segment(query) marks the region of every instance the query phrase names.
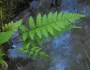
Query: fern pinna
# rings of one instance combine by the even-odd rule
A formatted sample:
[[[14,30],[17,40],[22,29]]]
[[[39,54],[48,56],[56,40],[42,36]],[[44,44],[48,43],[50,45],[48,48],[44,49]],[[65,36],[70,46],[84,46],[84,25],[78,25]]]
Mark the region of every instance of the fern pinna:
[[[53,15],[51,12],[47,15],[46,14],[43,16],[42,17],[40,13],[39,13],[36,18],[36,23],[34,20],[32,16],[30,16],[29,21],[29,29],[23,25],[20,26],[20,28],[22,32],[21,37],[24,42],[23,43],[23,47],[18,49],[23,51],[23,53],[29,53],[29,56],[34,55],[33,58],[34,58],[38,55],[41,57],[39,58],[44,58],[42,57],[48,58],[52,60],[53,60],[53,59],[43,52],[40,50],[43,48],[39,47],[42,45],[42,41],[46,39],[47,38],[51,38],[49,37],[54,36],[62,33],[66,31],[67,30],[74,28],[82,28],[78,26],[75,26],[69,23],[73,22],[78,19],[82,17],[86,17],[84,15],[76,13],[64,13],[60,12],[59,15],[56,11]]]

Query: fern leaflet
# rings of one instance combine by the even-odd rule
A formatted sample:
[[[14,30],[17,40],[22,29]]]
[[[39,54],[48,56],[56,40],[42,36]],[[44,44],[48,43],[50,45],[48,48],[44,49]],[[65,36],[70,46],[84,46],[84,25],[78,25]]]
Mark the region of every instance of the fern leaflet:
[[[4,32],[9,31],[13,31],[13,32],[18,30],[18,27],[22,24],[22,20],[20,20],[14,23],[13,21],[9,23],[4,25],[3,27],[2,25],[2,31],[6,31]]]

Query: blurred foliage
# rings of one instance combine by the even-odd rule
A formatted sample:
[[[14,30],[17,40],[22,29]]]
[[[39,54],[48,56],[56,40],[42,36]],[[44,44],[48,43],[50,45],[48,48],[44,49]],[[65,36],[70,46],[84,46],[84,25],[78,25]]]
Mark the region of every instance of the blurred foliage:
[[[1,40],[3,41],[0,41],[2,43],[4,43],[9,40],[13,33],[12,32],[4,32],[6,31],[2,32],[2,27],[4,24],[8,25],[6,23],[10,22],[13,18],[13,13],[17,6],[17,3],[23,0],[0,0],[0,33],[1,31],[0,35],[3,35],[1,36],[0,37],[4,37],[2,38],[4,39],[0,38],[0,40]],[[2,57],[4,53],[1,51],[2,49],[2,44],[0,44],[0,66],[0,70],[7,70],[8,66],[6,62],[4,61]],[[6,36],[7,34],[8,33],[8,36]]]
[[[2,57],[4,56],[2,55],[5,55],[1,49],[0,50],[0,70],[7,70],[8,66],[8,64],[4,61]]]
[[[4,24],[10,22],[12,19],[13,18],[13,14],[17,6],[17,3],[23,0],[0,0],[0,7],[2,7],[2,20]],[[8,18],[8,19],[7,20],[7,18]]]
[[[4,61],[2,57],[3,57],[4,53],[3,54],[4,50],[2,53],[2,44],[5,44],[3,43],[8,42],[11,37],[14,33],[14,32],[18,30],[18,27],[22,24],[22,20],[20,20],[14,23],[13,21],[9,23],[2,26],[2,32],[0,32],[0,63],[1,65],[0,70],[7,70],[8,66],[8,64]]]

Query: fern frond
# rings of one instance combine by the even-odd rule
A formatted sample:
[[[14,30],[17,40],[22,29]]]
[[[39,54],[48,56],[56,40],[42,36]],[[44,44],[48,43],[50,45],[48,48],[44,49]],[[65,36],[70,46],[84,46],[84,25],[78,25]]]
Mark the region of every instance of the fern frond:
[[[47,15],[46,14],[43,16],[42,17],[40,13],[39,13],[36,18],[36,24],[32,16],[30,16],[29,21],[29,29],[27,29],[24,25],[20,26],[20,28],[23,33],[24,34],[21,34],[22,39],[25,41],[29,38],[31,39],[29,39],[31,43],[29,44],[28,42],[27,45],[29,48],[30,49],[24,50],[26,49],[20,49],[26,52],[24,52],[25,53],[29,53],[29,56],[34,55],[33,58],[34,58],[38,55],[40,55],[41,59],[43,57],[50,59],[51,60],[53,59],[51,58],[46,54],[43,52],[41,52],[41,48],[36,46],[38,45],[38,46],[42,45],[41,42],[42,44],[42,40],[46,40],[46,38],[51,38],[51,36],[55,36],[60,34],[70,29],[75,28],[80,28],[79,26],[75,26],[70,24],[72,22],[73,22],[78,19],[82,17],[86,17],[84,15],[76,13],[61,13],[63,12],[57,13],[56,11],[53,15],[51,12]],[[30,48],[31,46],[33,48]]]
[[[2,25],[2,31],[6,31],[4,32],[9,31],[13,31],[13,32],[18,30],[18,27],[22,24],[22,20],[20,20],[14,23],[13,21],[9,23],[4,25],[3,27]]]
[[[49,34],[54,35],[54,31],[56,30],[57,31],[61,31],[67,27],[68,27],[70,23],[82,17],[83,17],[85,16],[77,13],[64,13],[60,12],[58,15],[56,11],[53,15],[51,12],[46,16],[45,14],[42,18],[40,13],[38,14],[36,19],[36,23],[34,23],[34,19],[30,16],[29,21],[29,25],[30,29],[29,34],[30,37],[33,41],[33,39],[36,34],[39,38],[43,38],[42,37],[44,34],[47,38],[49,35]],[[23,29],[21,29],[23,32],[29,29],[26,29],[24,26]]]
[[[33,16],[30,16],[29,21],[29,25],[30,29],[36,28],[34,21],[35,20],[31,17]]]
[[[34,60],[37,56],[40,56],[40,59],[47,58],[47,59],[55,61],[56,60],[52,58],[44,52],[41,52],[42,48],[35,46],[33,46],[33,47],[29,49],[30,43],[30,42],[26,44],[25,44],[23,48],[22,47],[17,49],[23,51],[23,54],[28,53],[30,53],[28,55],[28,59],[31,55],[32,56]]]

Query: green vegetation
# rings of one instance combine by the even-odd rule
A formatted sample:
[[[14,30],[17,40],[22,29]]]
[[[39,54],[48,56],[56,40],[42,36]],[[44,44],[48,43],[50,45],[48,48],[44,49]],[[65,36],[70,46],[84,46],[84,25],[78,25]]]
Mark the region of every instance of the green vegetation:
[[[33,16],[30,16],[29,21],[29,28],[28,28],[23,25],[22,24],[19,28],[21,29],[22,33],[21,35],[20,33],[20,35],[22,39],[24,44],[22,45],[24,46],[18,49],[24,51],[23,53],[29,53],[29,57],[30,55],[34,55],[33,58],[35,58],[38,54],[40,57],[49,58],[50,60],[50,57],[43,52],[41,52],[42,48],[39,46],[42,46],[42,43],[40,42],[44,42],[42,41],[47,39],[45,38],[50,38],[52,36],[57,36],[59,33],[59,35],[66,31],[67,30],[74,28],[82,28],[78,26],[75,26],[69,23],[73,22],[81,17],[83,17],[85,16],[80,14],[74,13],[76,14],[72,13],[61,13],[63,12],[57,13],[56,11],[53,15],[51,12],[46,16],[47,15],[41,16],[40,12],[37,16],[36,19],[36,24],[33,18],[31,17]]]
[[[35,58],[38,54],[41,58],[43,57],[51,59],[53,58],[51,58],[43,52],[41,52],[42,47],[41,49],[40,45],[41,47],[41,40],[42,42],[44,38],[45,41],[46,38],[50,38],[51,36],[55,36],[64,32],[67,30],[74,28],[82,28],[78,26],[75,26],[69,23],[73,22],[78,19],[82,17],[86,17],[85,16],[80,14],[74,13],[64,13],[60,12],[58,15],[56,11],[53,15],[51,12],[46,16],[45,14],[42,18],[41,15],[42,14],[38,14],[36,18],[36,23],[35,23],[33,18],[31,17],[33,16],[30,16],[29,21],[29,29],[23,25],[21,25],[22,21],[22,20],[17,21],[14,25],[13,22],[13,21],[8,24],[6,24],[3,26],[2,27],[2,31],[4,31],[4,33],[7,33],[4,35],[3,34],[1,31],[2,34],[0,34],[4,36],[7,34],[8,30],[9,32],[9,36],[5,37],[5,39],[2,39],[0,38],[1,43],[6,42],[8,39],[9,41],[10,36],[13,34],[12,31],[17,31],[18,26],[21,30],[22,32],[20,35],[21,39],[22,37],[23,43],[23,47],[18,49],[23,51],[23,53],[29,53],[29,56],[33,54],[34,55],[33,58]]]
[[[53,15],[51,12],[47,15],[46,14],[42,16],[41,15],[40,13],[37,15],[36,20],[35,22],[32,16],[30,16],[28,24],[29,26],[29,28],[23,25],[22,22],[24,21],[20,20],[16,22],[11,21],[11,22],[7,24],[5,24],[11,20],[7,20],[6,18],[11,18],[11,15],[13,10],[12,6],[13,8],[13,2],[11,3],[10,4],[6,9],[4,5],[3,7],[4,3],[4,0],[2,1],[0,1],[0,3],[3,3],[0,8],[0,29],[1,27],[0,36],[0,49],[2,52],[0,52],[1,56],[0,57],[0,63],[2,64],[2,68],[5,64],[7,68],[8,66],[2,58],[2,57],[4,53],[3,53],[2,49],[2,45],[7,42],[8,42],[11,37],[14,33],[16,31],[18,31],[18,27],[21,31],[21,34],[19,35],[21,38],[23,42],[23,46],[20,48],[17,49],[23,51],[23,54],[28,53],[29,53],[28,57],[32,56],[33,60],[36,56],[40,56],[41,60],[42,58],[46,58],[54,61],[56,60],[52,58],[44,52],[42,50],[42,44],[45,40],[46,42],[47,37],[49,39],[53,36],[57,36],[61,34],[70,29],[77,28],[82,28],[78,26],[75,26],[69,23],[75,22],[74,21],[79,19],[86,16],[84,16],[84,15],[76,13],[61,13],[63,12],[57,13],[56,11]],[[8,15],[4,13],[9,10]]]
[[[39,59],[46,58],[54,61],[56,60],[52,58],[44,52],[42,50],[42,44],[47,41],[46,40],[47,38],[50,39],[54,36],[57,36],[61,34],[70,29],[76,28],[80,28],[82,27],[72,25],[71,23],[83,17],[85,17],[84,15],[76,13],[61,13],[63,12],[57,13],[56,11],[53,15],[51,12],[47,15],[46,14],[42,16],[41,16],[40,12],[37,16],[35,21],[32,16],[30,16],[29,21],[28,23],[29,27],[27,27],[22,24],[23,20],[19,20],[16,22],[11,21],[11,20],[13,17],[13,13],[16,7],[17,3],[18,2],[23,0],[0,0],[0,66],[1,64],[0,70],[7,70],[8,66],[8,64],[4,61],[2,57],[5,55],[4,51],[2,49],[3,46],[2,45],[10,40],[11,36],[15,33],[14,32],[18,31],[18,27],[20,29],[21,33],[18,35],[21,37],[23,45],[21,48],[19,48],[17,49],[23,51],[23,54],[28,53],[29,53],[28,57],[31,57],[31,55],[33,59],[38,56],[41,58]],[[90,63],[90,58],[87,53],[84,47],[83,48],[83,49]],[[89,70],[90,70],[90,66],[89,66],[88,62],[86,62],[87,68]],[[84,66],[82,63],[82,69],[84,70]],[[9,22],[11,23],[8,23]],[[6,24],[7,23],[9,24]]]

